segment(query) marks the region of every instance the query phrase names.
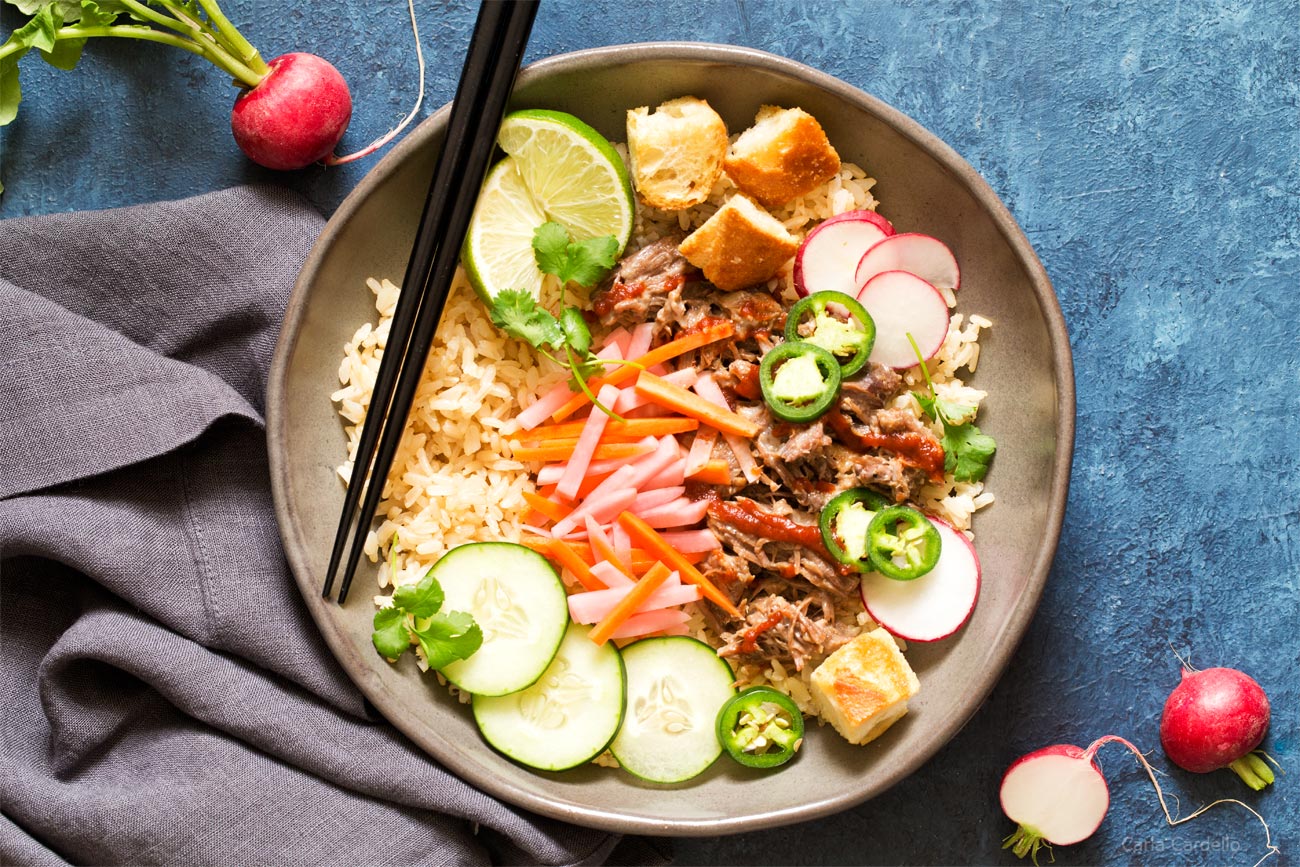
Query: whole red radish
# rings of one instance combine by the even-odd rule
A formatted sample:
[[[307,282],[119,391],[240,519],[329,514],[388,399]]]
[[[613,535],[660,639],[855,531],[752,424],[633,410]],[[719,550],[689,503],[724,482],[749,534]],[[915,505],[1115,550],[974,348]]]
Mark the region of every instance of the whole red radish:
[[[1264,691],[1254,679],[1238,670],[1220,667],[1196,671],[1184,667],[1180,684],[1174,689],[1165,703],[1160,726],[1161,743],[1170,760],[1183,769],[1197,773],[1205,773],[1225,767],[1234,770],[1252,789],[1259,790],[1273,782],[1274,776],[1267,763],[1252,753],[1262,740],[1270,722],[1270,706]]]
[[[245,91],[236,99],[231,116],[232,131],[237,144],[250,159],[265,167],[278,170],[299,169],[323,159],[333,151],[350,121],[352,105],[349,89],[342,75],[324,59],[308,53],[289,53],[269,61],[270,72],[254,87]]]
[[[1104,777],[1092,760],[1092,753],[1072,745],[1052,745],[1025,755],[1012,764],[1005,773],[1000,790],[1002,811],[1019,826],[1004,842],[1003,848],[1009,848],[1019,857],[1029,856],[1036,858],[1038,849],[1044,844],[1068,845],[1087,839],[1100,825],[1109,807],[1109,792]]]

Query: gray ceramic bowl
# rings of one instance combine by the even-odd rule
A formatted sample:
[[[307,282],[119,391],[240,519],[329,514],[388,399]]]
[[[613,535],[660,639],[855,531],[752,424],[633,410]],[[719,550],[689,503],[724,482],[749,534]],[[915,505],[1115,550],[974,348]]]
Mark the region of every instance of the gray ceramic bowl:
[[[850,746],[830,729],[814,729],[798,760],[780,772],[779,783],[723,759],[692,782],[671,788],[640,782],[625,773],[592,766],[560,774],[531,772],[494,753],[479,737],[470,714],[410,661],[391,667],[369,645],[373,567],[364,563],[346,608],[321,599],[320,587],[344,492],[334,471],[345,451],[345,437],[330,401],[342,347],[358,325],[374,316],[367,275],[401,279],[446,120],[445,108],[404,139],[358,186],[332,217],[302,271],[285,320],[269,385],[268,432],[276,505],[287,555],[307,604],[333,653],[374,705],[434,758],[484,791],[540,813],[594,827],[650,834],[711,835],[775,826],[836,812],[872,797],[910,774],[953,737],[984,700],[1012,654],[1041,596],[1063,517],[1073,439],[1074,399],[1071,360],[1065,326],[1047,276],[1014,219],[985,182],[956,153],[909,118],[842,82],[791,61],[735,46],[669,43],[602,48],[551,58],[528,67],[519,78],[513,105],[571,111],[614,140],[622,140],[625,109],[690,93],[708,100],[735,131],[747,127],[760,104],[800,105],[820,120],[840,154],[877,177],[881,212],[902,229],[931,233],[951,244],[964,271],[959,308],[991,318],[974,384],[990,392],[979,422],[1000,444],[988,483],[998,502],[977,518],[978,549],[983,565],[983,592],[973,617],[956,637],[907,652],[923,686],[905,718],[869,747]]]

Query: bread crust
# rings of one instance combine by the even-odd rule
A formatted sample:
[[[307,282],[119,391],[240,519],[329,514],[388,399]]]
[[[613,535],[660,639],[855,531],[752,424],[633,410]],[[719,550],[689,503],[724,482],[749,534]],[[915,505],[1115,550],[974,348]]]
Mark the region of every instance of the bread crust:
[[[728,145],[728,134],[724,121],[704,100],[688,96],[664,102],[651,112],[647,106],[633,109],[627,113],[627,139],[631,172],[636,190],[647,205],[664,210],[679,210],[700,204],[706,200],[721,175]]]
[[[811,191],[834,176],[840,170],[840,159],[817,120],[801,108],[782,108],[765,104],[756,116],[754,125],[741,134],[728,150],[724,163],[725,171],[739,189],[767,207],[777,207]]]
[[[834,652],[814,672],[811,679],[811,694],[821,716],[833,725],[840,734],[852,743],[865,744],[876,738],[906,713],[908,700],[919,691],[919,681],[889,633],[881,627],[860,635]]]
[[[702,271],[706,279],[725,292],[762,284],[777,274],[781,268],[797,251],[799,242],[778,220],[744,196],[736,195],[731,198],[711,217],[679,245],[679,250],[686,259]]]

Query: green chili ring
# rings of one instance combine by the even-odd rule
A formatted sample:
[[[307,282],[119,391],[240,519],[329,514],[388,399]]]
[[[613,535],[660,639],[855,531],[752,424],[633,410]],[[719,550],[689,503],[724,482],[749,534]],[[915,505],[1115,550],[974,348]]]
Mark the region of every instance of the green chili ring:
[[[939,559],[942,543],[938,531],[921,512],[906,506],[893,506],[875,515],[868,528],[868,557],[875,570],[888,577],[898,580],[913,580],[931,571]],[[905,562],[901,566],[894,558],[901,555]]]
[[[717,736],[720,744],[735,761],[747,767],[763,769],[775,768],[791,760],[802,744],[804,733],[804,721],[802,713],[794,702],[786,695],[770,687],[754,686],[735,694],[720,710],[717,720]]]
[[[840,364],[831,353],[821,347],[802,341],[788,341],[776,345],[764,355],[760,364],[759,377],[762,394],[773,415],[783,421],[794,423],[805,423],[814,421],[827,411],[837,400],[842,377]],[[806,403],[796,403],[785,400],[774,393],[773,382],[778,366],[799,356],[811,356],[822,378],[822,390]]]
[[[842,292],[828,290],[811,294],[798,301],[791,309],[787,317],[784,335],[787,342],[799,341],[810,342],[830,351],[841,367],[841,377],[848,378],[864,367],[873,348],[876,332],[874,320],[858,300]],[[851,346],[852,353],[846,361],[841,361],[838,354],[824,344],[817,342],[817,330],[807,336],[800,335],[799,326],[805,314],[811,311],[815,320],[832,303],[843,306],[849,311],[850,321],[856,320],[861,328]]]
[[[867,511],[878,513],[890,507],[890,501],[880,493],[864,487],[856,487],[841,492],[831,499],[823,508],[819,517],[819,527],[824,545],[836,561],[862,572],[870,571],[872,566],[869,560],[853,558],[844,548],[836,534],[836,522],[841,512],[855,503],[863,503]]]

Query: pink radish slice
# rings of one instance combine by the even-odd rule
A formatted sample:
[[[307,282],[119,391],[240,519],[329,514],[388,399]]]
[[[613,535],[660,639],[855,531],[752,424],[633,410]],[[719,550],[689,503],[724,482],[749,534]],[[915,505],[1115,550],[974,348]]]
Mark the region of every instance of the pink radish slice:
[[[621,512],[631,508],[637,493],[634,488],[628,488],[612,491],[599,497],[590,496],[571,513],[553,526],[551,531],[553,538],[563,538],[579,526],[579,522],[589,515],[599,523],[608,523]]]
[[[589,571],[610,589],[619,588],[630,588],[634,583],[613,564],[607,561],[600,561],[592,566]]]
[[[878,242],[863,255],[856,268],[856,284],[861,287],[874,276],[888,271],[903,270],[922,278],[936,287],[956,290],[960,285],[960,271],[956,259],[949,248],[942,242],[930,236],[918,233],[904,233],[890,236]]]
[[[567,381],[558,384],[532,405],[519,413],[516,417],[518,428],[522,430],[530,430],[545,421],[552,413],[571,399],[574,394]],[[620,360],[625,357],[617,343],[609,343],[597,353],[597,358],[604,360]]]
[[[1068,845],[1082,841],[1092,835],[1100,825],[1108,809],[1109,795],[1105,779],[1085,751],[1073,745],[1054,745],[1027,754],[1012,764],[1003,777],[1000,792],[1001,805],[1004,813],[1020,827],[1007,841],[1017,856],[1034,855],[1043,841],[1059,845]]]
[[[685,480],[686,458],[680,458],[645,482],[642,487],[646,489],[652,489],[666,487],[677,487],[682,485]]]
[[[658,529],[684,527],[698,522],[704,519],[709,504],[708,500],[692,500],[682,497],[668,503],[641,510],[631,509],[651,527]]]
[[[674,610],[658,610],[633,615],[611,633],[611,638],[631,638],[679,628],[690,618],[685,612]]]
[[[664,540],[681,553],[699,553],[718,549],[722,546],[712,530],[706,529],[701,530],[669,531],[662,533]],[[615,527],[621,526],[615,523]]]
[[[645,354],[649,349],[652,342],[655,322],[640,323],[634,328],[628,348],[627,359],[636,359]]]
[[[625,597],[632,587],[629,583],[608,589],[571,594],[567,599],[572,619],[577,623],[588,624],[599,622]],[[697,601],[702,598],[702,592],[695,585],[679,585],[661,588],[653,593],[642,603],[636,612],[645,612],[678,606]]]
[[[602,435],[609,417],[606,413],[593,411],[589,416],[581,431],[572,455],[560,480],[557,484],[556,494],[566,500],[573,501],[581,484],[585,477],[598,442]],[[615,385],[605,384],[598,393],[596,398],[601,405],[608,407],[617,399],[619,391]]]
[[[892,226],[888,232],[878,224],[874,212],[860,210],[847,212],[825,220],[807,235],[796,254],[793,277],[796,292],[802,297],[816,292],[830,290],[839,291],[853,296],[860,285],[855,279],[857,265],[869,249],[892,233]]]
[[[910,333],[915,340],[922,357],[927,360],[936,354],[946,338],[950,320],[949,308],[941,293],[927,281],[908,272],[895,270],[875,275],[858,291],[857,298],[873,319],[876,330],[875,342],[869,357],[870,361],[898,369],[910,368],[918,363],[917,354],[906,336]]]
[[[871,617],[892,633],[909,641],[922,642],[936,641],[955,633],[969,618],[978,598],[981,574],[979,562],[973,547],[966,537],[941,520],[930,518],[941,536],[941,552],[937,563],[931,571],[913,580],[895,580],[876,572],[863,574],[860,590],[864,605]]]
[[[685,487],[681,485],[665,487],[655,487],[647,484],[648,490],[641,491],[637,496],[632,508],[633,512],[638,514],[648,509],[668,503],[685,494]]]
[[[627,358],[628,347],[632,337],[631,333],[625,328],[620,326],[606,336],[603,347],[614,347],[618,350],[620,358]]]

